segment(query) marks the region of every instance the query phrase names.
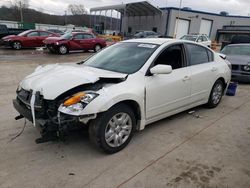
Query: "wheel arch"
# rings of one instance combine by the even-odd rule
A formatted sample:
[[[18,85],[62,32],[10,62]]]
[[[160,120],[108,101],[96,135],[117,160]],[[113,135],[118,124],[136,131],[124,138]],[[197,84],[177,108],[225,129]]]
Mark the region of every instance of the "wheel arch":
[[[226,81],[225,80],[223,77],[219,77],[216,81],[218,80],[222,81],[223,85],[223,90],[225,90],[227,85]]]
[[[111,107],[121,104],[124,104],[130,107],[134,114],[136,119],[136,130],[140,130],[140,123],[139,123],[141,119],[142,115],[141,113],[141,109],[139,103],[134,100],[129,99],[127,100],[120,101],[112,106]]]

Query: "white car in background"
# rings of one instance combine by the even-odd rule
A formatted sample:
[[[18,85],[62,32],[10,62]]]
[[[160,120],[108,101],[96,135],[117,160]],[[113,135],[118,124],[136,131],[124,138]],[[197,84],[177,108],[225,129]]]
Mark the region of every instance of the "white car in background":
[[[69,130],[88,127],[90,139],[94,144],[108,153],[116,153],[125,147],[131,139],[135,130],[143,130],[146,125],[159,120],[202,104],[212,108],[218,105],[230,81],[231,71],[226,61],[207,47],[192,42],[180,40],[157,38],[153,39],[136,39],[124,41],[113,45],[101,51],[84,62],[73,64],[60,64],[41,66],[21,81],[17,91],[17,96],[13,103],[15,108],[21,114],[16,119],[24,117],[33,122],[34,125],[40,127],[42,137],[39,142],[48,141],[48,135],[52,134],[60,136]]]
[[[208,37],[207,35],[201,34],[192,34],[188,35],[185,35],[180,38],[180,39],[185,40],[187,40],[195,42],[206,46],[210,48],[211,46],[211,41]]]

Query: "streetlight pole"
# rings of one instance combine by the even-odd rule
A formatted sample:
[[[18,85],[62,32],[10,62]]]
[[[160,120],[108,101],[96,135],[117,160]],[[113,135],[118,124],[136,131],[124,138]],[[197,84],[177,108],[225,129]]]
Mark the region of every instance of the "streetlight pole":
[[[182,4],[182,0],[180,0],[179,8],[178,12],[178,16],[177,20],[176,25],[174,36],[174,38],[176,38],[178,30],[179,21],[180,17],[180,12]]]
[[[21,24],[22,22],[23,24],[23,16],[22,3],[23,2],[19,1],[20,11]]]

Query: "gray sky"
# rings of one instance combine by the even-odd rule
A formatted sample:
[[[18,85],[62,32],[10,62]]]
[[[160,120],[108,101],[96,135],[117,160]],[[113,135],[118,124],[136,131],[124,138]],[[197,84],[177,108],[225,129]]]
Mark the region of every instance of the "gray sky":
[[[233,15],[242,15],[246,16],[250,14],[250,0],[183,0],[182,7],[190,7],[194,10],[206,11],[215,13],[219,13],[221,11],[226,11]],[[64,14],[64,12],[67,8],[69,4],[84,4],[86,8],[90,9],[89,8],[101,6],[118,4],[138,1],[139,0],[30,0],[30,7],[38,10],[42,10],[47,13],[56,14]],[[170,6],[178,7],[180,0],[149,0],[149,2],[155,6],[163,7]],[[0,0],[0,5],[7,4],[11,0]]]

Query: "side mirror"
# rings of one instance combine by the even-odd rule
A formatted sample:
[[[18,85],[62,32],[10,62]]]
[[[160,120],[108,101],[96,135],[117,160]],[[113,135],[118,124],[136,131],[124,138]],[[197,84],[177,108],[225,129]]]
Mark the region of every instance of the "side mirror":
[[[161,64],[157,65],[151,68],[150,71],[151,74],[170,74],[172,71],[172,66],[168,65],[159,65]]]
[[[221,58],[225,60],[226,59],[226,55],[221,53],[218,53],[218,54]]]

